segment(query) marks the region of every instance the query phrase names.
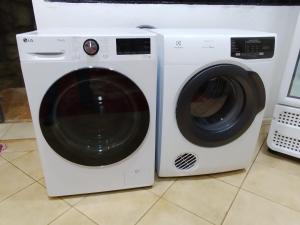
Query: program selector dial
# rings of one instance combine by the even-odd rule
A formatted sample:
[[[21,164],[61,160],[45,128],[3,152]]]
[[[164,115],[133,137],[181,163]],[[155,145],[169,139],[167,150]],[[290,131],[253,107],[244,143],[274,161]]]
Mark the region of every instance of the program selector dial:
[[[91,56],[95,55],[97,54],[99,50],[99,46],[96,40],[92,39],[89,39],[85,41],[83,45],[83,48],[86,53],[87,54]]]

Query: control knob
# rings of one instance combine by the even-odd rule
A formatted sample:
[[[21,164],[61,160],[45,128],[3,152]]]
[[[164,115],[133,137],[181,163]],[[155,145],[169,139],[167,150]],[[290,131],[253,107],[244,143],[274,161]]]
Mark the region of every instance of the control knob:
[[[91,56],[95,55],[97,54],[99,50],[99,46],[96,40],[92,39],[89,39],[85,41],[83,45],[83,48],[86,53],[87,54]]]

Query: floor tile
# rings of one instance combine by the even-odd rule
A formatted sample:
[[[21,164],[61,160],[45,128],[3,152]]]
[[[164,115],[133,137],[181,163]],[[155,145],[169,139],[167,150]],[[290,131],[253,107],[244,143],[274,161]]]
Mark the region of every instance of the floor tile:
[[[247,174],[247,170],[245,168],[244,170],[240,170],[228,172],[222,173],[214,174],[211,176],[219,180],[229,184],[233,185],[237,187],[240,187],[243,181]]]
[[[224,173],[214,174],[212,176],[217,179],[227,183],[233,185],[237,187],[240,187],[247,174],[249,168],[247,168],[247,169],[229,172]],[[255,159],[257,154],[262,147],[266,139],[266,135],[262,134],[259,137],[255,152],[255,153],[252,160],[253,162]]]
[[[167,189],[175,182],[175,179],[173,178],[161,178],[157,177],[156,176],[154,185],[148,189],[151,192],[159,196],[162,196]]]
[[[70,209],[64,214],[54,221],[55,222],[50,223],[50,225],[95,225],[96,223],[91,220],[87,217],[76,210],[74,209]]]
[[[87,196],[85,195],[76,195],[74,196],[70,196],[62,197],[62,199],[72,206],[76,205],[77,204]]]
[[[16,123],[12,124],[12,125],[2,137],[3,140],[22,139],[36,138],[35,137],[35,136],[32,124],[31,122],[27,122],[23,123]]]
[[[36,180],[38,180],[42,178],[43,176],[43,174],[40,162],[39,156],[37,151],[32,151],[34,152],[27,153],[27,154],[12,161],[13,164],[32,177]]]
[[[6,152],[29,152],[37,149],[36,140],[34,139],[25,139],[21,140],[3,140],[2,143],[5,143],[7,146]]]
[[[36,183],[21,191],[4,201],[0,205],[0,215],[2,215],[0,221],[0,225],[38,225],[45,225],[47,224],[66,211],[70,206],[63,201],[57,198],[55,199],[49,199],[47,196],[46,191],[40,184]]]
[[[137,225],[154,225],[152,224],[159,225],[177,224],[184,225],[210,225],[212,224],[186,211],[167,201],[163,199],[160,199],[158,203],[156,203],[154,207],[145,215]]]
[[[42,178],[38,180],[38,184],[39,182],[42,186],[46,187],[45,179],[43,178]]]
[[[6,159],[6,160],[11,161],[20,157],[28,153],[28,152],[35,151],[37,148],[35,139],[27,139],[23,140],[6,140],[1,142],[7,145],[7,149],[1,153],[1,156]]]
[[[13,124],[7,123],[1,123],[0,126],[0,139],[1,141],[4,134],[5,136],[5,134],[12,125]]]
[[[148,191],[144,190],[126,190],[128,191],[123,191],[91,195],[87,197],[74,206],[90,218],[100,224],[111,225],[131,225],[135,224],[146,211],[157,201],[158,197]]]
[[[1,164],[8,162],[5,160],[0,156],[0,165],[3,165]]]
[[[278,203],[285,205],[296,210],[300,211],[300,190],[299,192],[300,184],[300,177],[299,177],[285,173],[280,170],[272,168],[260,163],[254,163],[254,164],[245,181],[242,188],[249,191]]]
[[[33,183],[35,181],[26,175],[21,171],[6,161],[5,163],[0,164],[0,201],[15,193],[20,190]]]
[[[186,209],[215,224],[220,224],[223,219],[233,200],[238,190],[238,189],[233,186],[217,180],[213,178],[203,176],[201,177],[182,178],[176,181],[169,190],[165,193],[163,197],[172,202]]]
[[[269,151],[266,143],[265,143],[257,158],[256,162],[262,163],[269,167],[275,168],[285,173],[295,175],[300,177],[300,159],[293,159],[287,156],[283,155],[276,154]]]
[[[68,196],[62,197],[60,198],[62,199],[67,203],[72,206],[76,205],[78,203],[87,196],[85,195],[76,195],[72,196]],[[44,178],[43,178],[39,180],[38,179],[38,183],[39,183],[46,188],[46,184]]]
[[[241,190],[238,195],[235,201],[224,222],[224,225],[299,225],[300,217],[300,213],[294,211],[280,205],[267,200],[260,197],[247,192]]]

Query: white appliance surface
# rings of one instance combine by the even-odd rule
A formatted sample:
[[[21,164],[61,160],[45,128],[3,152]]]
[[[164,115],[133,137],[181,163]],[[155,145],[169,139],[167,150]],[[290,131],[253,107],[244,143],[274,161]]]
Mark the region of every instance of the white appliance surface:
[[[156,38],[154,34],[137,29],[91,29],[87,30],[81,29],[59,29],[57,30],[45,30],[17,35],[17,39],[22,69],[27,92],[42,165],[49,196],[71,195],[85,193],[107,191],[153,185],[154,180],[155,134],[157,69]],[[124,79],[131,80],[142,92],[148,105],[150,119],[147,133],[139,146],[132,154],[117,162],[108,165],[98,166],[89,166],[76,163],[66,159],[59,154],[52,148],[42,132],[40,116],[42,102],[46,93],[53,84],[73,71],[79,71],[84,68],[90,70],[98,68],[124,75]],[[141,54],[117,54],[116,39],[139,39],[149,39],[151,43],[149,53]],[[84,52],[83,45],[87,39],[93,39],[99,44],[99,52],[91,57]],[[115,127],[117,134],[120,124],[110,124],[109,127]],[[88,89],[93,91],[97,91],[90,81]],[[102,100],[101,95],[97,100],[101,108]],[[89,47],[93,48],[91,42]]]
[[[300,14],[299,14],[290,50],[280,91],[279,99],[274,111],[273,117],[270,130],[268,136],[267,142],[268,146],[271,150],[292,156],[300,159],[300,60],[299,62],[300,56]]]
[[[214,173],[235,170],[246,168],[255,155],[256,144],[259,134],[264,112],[264,108],[257,114],[245,132],[235,139],[225,144],[218,146],[209,146],[199,145],[187,140],[179,128],[176,117],[181,117],[175,112],[181,107],[178,102],[182,91],[199,72],[205,71],[209,68],[219,65],[230,64],[248,71],[252,71],[258,74],[262,82],[268,99],[270,90],[270,82],[273,76],[274,56],[268,58],[254,59],[244,59],[231,57],[231,38],[259,38],[270,37],[276,39],[276,34],[253,31],[214,29],[154,29],[153,32],[158,34],[159,44],[159,99],[158,108],[157,145],[156,168],[159,176],[163,177],[170,176],[185,176]]]
[[[300,35],[300,16],[298,16],[298,18],[295,30],[290,49],[288,58],[283,76],[278,103],[279,104],[297,107],[300,108],[300,99],[299,101],[300,95],[300,70],[299,66],[300,46],[300,41],[299,43]]]

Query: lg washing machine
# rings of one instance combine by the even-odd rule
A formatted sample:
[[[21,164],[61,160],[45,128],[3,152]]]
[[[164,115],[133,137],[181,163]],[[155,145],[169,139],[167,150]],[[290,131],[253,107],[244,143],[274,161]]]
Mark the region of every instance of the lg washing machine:
[[[17,39],[23,74],[27,92],[41,160],[49,196],[56,196],[105,191],[153,185],[154,181],[155,135],[157,68],[156,41],[154,34],[139,29],[65,30],[39,31],[18,35]]]
[[[157,144],[157,174],[162,177],[171,176],[186,176],[222,172],[246,168],[255,154],[255,148],[258,138],[273,74],[276,34],[239,30],[202,29],[159,29],[151,31],[158,33],[159,45],[159,90]]]

